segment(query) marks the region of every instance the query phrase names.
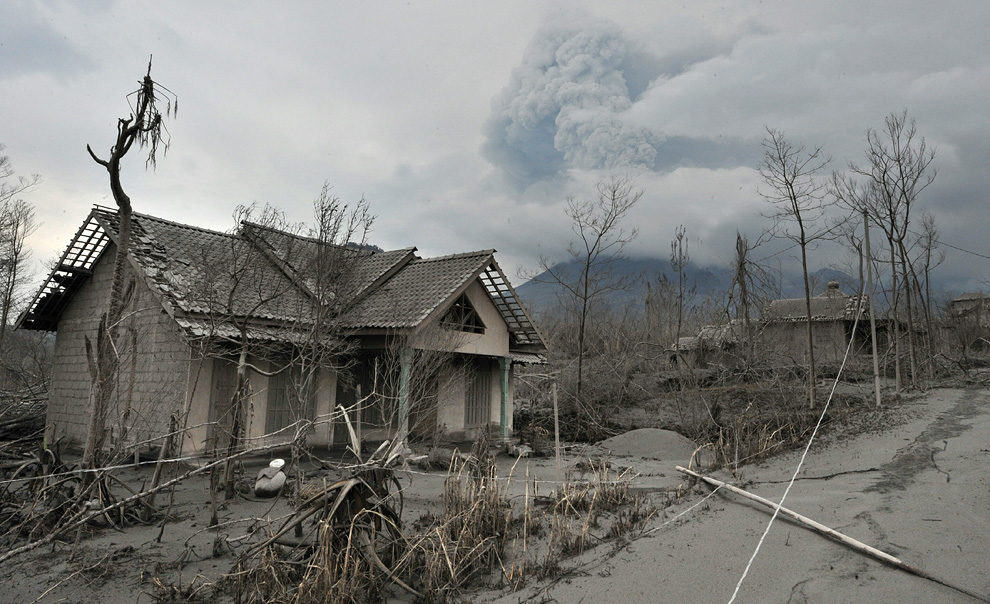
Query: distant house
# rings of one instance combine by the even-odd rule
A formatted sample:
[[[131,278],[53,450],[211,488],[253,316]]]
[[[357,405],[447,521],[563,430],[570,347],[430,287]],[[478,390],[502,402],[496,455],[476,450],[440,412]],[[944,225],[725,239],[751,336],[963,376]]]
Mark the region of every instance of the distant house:
[[[816,363],[831,363],[841,361],[849,343],[853,343],[852,353],[869,352],[870,334],[868,299],[864,296],[846,294],[839,290],[839,282],[833,281],[828,283],[824,292],[811,298],[811,320]],[[773,300],[764,310],[761,341],[770,354],[788,360],[800,363],[807,363],[807,324],[806,299],[798,298]],[[859,320],[858,327],[852,330],[858,316]]]
[[[480,429],[493,424],[503,438],[512,432],[514,367],[542,360],[545,342],[489,250],[422,259],[413,248],[377,252],[334,246],[334,291],[322,290],[314,261],[326,253],[327,243],[244,222],[235,233],[222,233],[134,213],[128,267],[134,284],[119,331],[130,351],[121,358],[116,389],[117,405],[109,427],[118,440],[135,443],[166,433],[170,414],[188,415],[184,453],[200,453],[224,446],[228,437],[240,342],[249,341],[250,404],[246,427],[248,442],[281,442],[292,438],[290,427],[298,418],[325,418],[341,406],[348,408],[356,431],[366,439],[438,434],[452,440],[473,439]],[[111,281],[118,222],[116,211],[97,207],[91,212],[19,321],[22,328],[56,332],[48,437],[81,444],[85,440],[90,410],[91,381],[86,352],[87,339],[94,340]],[[319,366],[306,396],[296,394],[306,357],[295,353],[314,332],[314,317],[320,314],[331,317],[338,329],[316,345],[340,347],[343,357]],[[347,427],[339,421],[319,423],[308,436],[310,444],[346,443]],[[448,362],[410,376],[418,356],[433,351],[447,354]]]
[[[990,346],[990,296],[981,292],[972,292],[963,294],[949,302],[948,314],[950,322],[949,327],[954,332],[957,339],[966,349],[987,350]]]
[[[737,354],[739,345],[746,341],[745,324],[740,320],[734,319],[723,325],[706,325],[700,329],[697,336],[685,336],[680,338],[677,346],[667,350],[668,360],[672,366],[680,365],[691,368],[701,368],[713,363],[723,361],[727,355]]]
[[[981,292],[970,292],[961,295],[949,302],[949,314],[953,317],[972,317],[979,326],[984,327],[990,327],[990,296]]]

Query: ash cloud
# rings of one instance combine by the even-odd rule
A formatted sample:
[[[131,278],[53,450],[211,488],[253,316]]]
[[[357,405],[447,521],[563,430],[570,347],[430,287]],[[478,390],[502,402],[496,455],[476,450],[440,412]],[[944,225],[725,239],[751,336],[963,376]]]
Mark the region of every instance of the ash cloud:
[[[492,112],[484,127],[485,140],[481,153],[521,190],[533,183],[555,177],[569,169],[610,169],[634,166],[654,167],[663,137],[660,131],[631,122],[626,115],[637,98],[661,72],[662,65],[627,40],[618,26],[608,21],[598,21],[588,24],[555,24],[544,27],[526,49],[522,64],[514,70],[510,83],[493,101]]]

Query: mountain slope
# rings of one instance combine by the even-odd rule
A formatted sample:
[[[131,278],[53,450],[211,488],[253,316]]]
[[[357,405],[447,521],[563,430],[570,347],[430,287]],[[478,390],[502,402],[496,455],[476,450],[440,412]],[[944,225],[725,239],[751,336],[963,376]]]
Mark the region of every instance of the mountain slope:
[[[609,293],[606,298],[610,304],[643,308],[648,286],[656,288],[661,274],[676,287],[677,276],[668,259],[650,258],[636,259],[625,259],[614,263],[611,269],[615,275],[626,277],[632,282],[627,290]],[[694,288],[694,300],[700,300],[710,295],[722,297],[728,293],[733,281],[732,271],[724,267],[704,267],[689,263],[685,268],[685,284],[687,288]],[[551,309],[559,304],[558,296],[567,294],[563,288],[545,272],[518,286],[516,290],[525,305],[533,312],[540,312]],[[810,276],[812,295],[821,293],[829,281],[838,281],[842,291],[848,294],[856,293],[859,279],[836,269],[825,268],[816,271]],[[783,297],[794,298],[803,297],[803,282],[800,273],[786,273],[781,276]],[[552,270],[575,282],[581,265],[573,260],[554,266]]]

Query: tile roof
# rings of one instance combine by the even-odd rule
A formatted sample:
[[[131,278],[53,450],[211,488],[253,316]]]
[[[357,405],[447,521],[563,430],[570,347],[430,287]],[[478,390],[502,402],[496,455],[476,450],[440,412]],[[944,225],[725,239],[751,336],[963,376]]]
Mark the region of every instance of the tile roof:
[[[418,326],[434,311],[474,278],[492,262],[494,250],[479,251],[425,259],[418,258],[406,264],[393,276],[359,302],[341,318],[347,327],[394,329],[412,328]]]
[[[257,224],[245,222],[242,226],[242,232],[269,254],[270,258],[284,270],[297,285],[313,296],[338,297],[353,302],[366,294],[383,279],[406,263],[414,259],[416,248],[412,247],[391,251],[375,251],[335,245],[324,244],[313,238],[289,233]],[[335,291],[320,293],[321,287],[315,276],[321,271],[335,273],[329,281]],[[332,300],[324,300],[327,304]]]
[[[134,213],[132,217],[131,255],[143,271],[146,282],[161,295],[164,302],[185,313],[214,315],[280,322],[293,321],[313,306],[310,298],[293,283],[290,278],[244,237],[176,223],[150,216]],[[100,211],[97,217],[109,232],[116,233],[118,222],[116,211]]]
[[[318,285],[314,277],[324,248],[316,240],[246,222],[237,233],[223,233],[133,213],[130,257],[148,286],[159,295],[165,308],[191,336],[237,336],[234,320],[248,324],[253,338],[291,340],[308,324],[320,302],[342,309],[341,324],[348,329],[412,329],[478,278],[507,323],[512,337],[512,350],[545,351],[545,343],[495,261],[493,249],[425,259],[415,257],[415,247],[383,252],[334,247],[332,251],[341,252],[335,292],[317,297]],[[118,231],[117,210],[98,207],[94,209],[18,323],[32,329],[55,330],[59,314]]]
[[[868,301],[865,296],[847,295],[840,291],[836,282],[830,282],[827,289],[819,295],[810,298],[811,314],[812,321],[855,320],[857,311],[861,314],[868,310]],[[767,321],[805,321],[807,317],[805,297],[798,298],[774,300],[764,309],[763,318]]]

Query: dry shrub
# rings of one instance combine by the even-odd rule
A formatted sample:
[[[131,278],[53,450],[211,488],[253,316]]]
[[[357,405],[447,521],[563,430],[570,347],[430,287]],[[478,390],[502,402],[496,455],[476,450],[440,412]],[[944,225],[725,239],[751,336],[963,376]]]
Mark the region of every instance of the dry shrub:
[[[332,521],[320,520],[318,544],[300,582],[295,602],[304,603],[353,603],[375,601],[383,599],[385,589],[394,582],[394,576],[388,569],[395,552],[394,547],[401,536],[391,518],[375,510],[363,509],[354,515],[349,525],[341,526]],[[368,530],[376,526],[381,526],[383,530]]]
[[[399,515],[394,506],[397,499],[391,496],[389,489],[395,482],[390,470],[377,467],[360,471],[349,479],[340,481],[322,489],[303,503],[292,518],[268,539],[245,552],[223,585],[238,601],[247,604],[288,601],[304,604],[361,603],[381,599],[385,590],[394,583],[405,586],[392,570],[403,547]],[[275,544],[280,537],[312,516],[316,517],[314,529],[310,529],[311,542],[304,538],[299,544],[287,546]]]
[[[497,479],[494,459],[489,452],[490,441],[486,430],[476,443],[470,456],[463,460],[455,454],[444,485],[443,501],[445,512],[426,532],[412,541],[404,560],[404,567],[411,570],[413,587],[420,591],[423,602],[447,602],[455,599],[463,588],[479,581],[501,565],[507,543],[512,510],[505,491]]]
[[[733,467],[801,446],[806,442],[817,423],[822,410],[820,406],[814,409],[808,407],[807,391],[801,383],[773,381],[754,384],[704,389],[689,393],[688,397],[701,406],[707,419],[680,431],[697,442],[704,442],[713,455],[707,459],[709,468]],[[846,423],[855,415],[870,406],[864,397],[852,395],[835,395],[823,422],[823,428]]]
[[[633,476],[631,467],[616,473],[606,461],[589,459],[576,464],[576,469],[584,474],[591,473],[591,479],[574,480],[572,474],[550,497],[552,507],[549,517],[550,527],[546,554],[535,570],[539,578],[546,578],[559,575],[561,559],[582,554],[588,549],[602,542],[625,537],[636,529],[641,529],[657,510],[639,498],[631,495],[629,487]]]
[[[234,595],[238,603],[251,604],[279,601],[288,601],[297,580],[297,571],[288,558],[285,549],[279,546],[271,546],[263,549],[256,559],[249,561],[238,561],[234,572],[228,575],[226,579],[219,583],[217,587],[229,589]]]

